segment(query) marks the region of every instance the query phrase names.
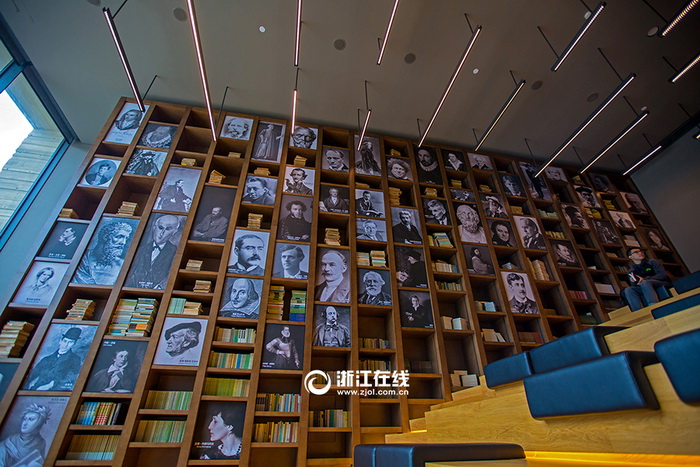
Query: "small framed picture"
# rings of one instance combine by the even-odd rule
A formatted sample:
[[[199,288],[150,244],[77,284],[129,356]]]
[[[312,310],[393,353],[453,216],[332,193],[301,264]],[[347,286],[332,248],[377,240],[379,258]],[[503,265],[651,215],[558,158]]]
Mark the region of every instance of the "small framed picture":
[[[660,231],[655,228],[645,228],[644,231],[648,240],[649,247],[653,249],[660,250],[669,251],[670,249],[668,242],[664,238]]]
[[[520,179],[517,175],[513,174],[503,173],[499,173],[504,189],[506,196],[515,196],[522,197],[526,196],[522,183]]]
[[[148,123],[139,141],[138,145],[154,148],[169,149],[178,127],[176,126],[153,123]]]
[[[361,218],[356,218],[357,229],[356,227],[357,235],[357,239],[362,240],[368,240],[385,242],[387,241],[386,230],[386,221],[382,220]]]
[[[292,147],[307,149],[316,149],[317,145],[318,129],[313,127],[295,126],[295,127],[290,137],[289,146]]]
[[[358,152],[357,148],[359,141],[359,135],[355,135],[353,149],[355,149],[355,169],[357,174],[368,175],[381,176],[382,172],[380,162],[380,143],[378,138],[365,136]]]
[[[227,277],[224,284],[224,290],[219,313],[220,317],[255,319],[259,318],[259,312],[263,286],[263,280],[237,277]]]
[[[567,182],[566,174],[562,168],[549,166],[545,170],[545,174],[547,178],[553,181],[563,182]]]
[[[489,157],[484,155],[472,153],[468,153],[469,162],[472,168],[482,170],[489,170],[493,171],[493,165]]]
[[[484,246],[464,245],[464,249],[468,267],[468,271],[472,274],[487,275],[495,275],[494,267],[488,247]]]
[[[621,211],[609,211],[610,216],[614,223],[617,227],[623,229],[632,230],[636,229],[635,225],[631,217],[628,213]]]
[[[471,203],[475,202],[475,197],[473,192],[467,190],[457,189],[451,188],[450,191],[453,201],[471,202]]]
[[[387,158],[387,169],[389,178],[401,180],[413,180],[413,177],[409,159],[393,157],[394,158]]]
[[[314,330],[313,345],[327,347],[351,347],[351,339],[350,308],[348,307],[329,305],[316,305],[314,313]]]
[[[233,116],[226,116],[220,135],[221,137],[247,141],[250,139],[252,129],[254,121],[251,119]]]
[[[486,236],[482,222],[475,205],[470,204],[454,203],[456,216],[459,222],[458,230],[460,234],[460,238],[462,242],[486,244]]]
[[[451,170],[463,171],[467,171],[467,165],[462,152],[453,150],[446,150],[442,150],[443,157],[443,161],[446,169]]]
[[[584,206],[594,208],[601,208],[600,204],[594,192],[590,187],[584,186],[576,186],[575,190],[580,201]]]
[[[209,460],[234,460],[239,459],[243,446],[242,442],[245,423],[246,401],[200,401],[197,420],[193,441],[193,445],[190,457],[194,459]]]
[[[319,206],[320,211],[325,212],[344,213],[348,213],[350,208],[349,193],[349,188],[346,186],[322,184],[320,189],[321,193],[320,197]]]
[[[160,337],[154,360],[154,365],[198,366],[200,361],[203,342],[208,323],[206,319],[183,318],[177,317],[166,317],[163,327],[163,333]]]
[[[139,175],[154,177],[158,176],[167,156],[167,152],[161,151],[157,151],[141,148],[137,148],[133,153],[125,170],[124,173],[128,174]]]
[[[123,393],[133,393],[143,362],[148,343],[143,341],[109,340],[103,340],[99,350],[85,388],[86,392]]]
[[[552,197],[543,177],[537,177],[536,175],[538,170],[535,164],[527,162],[520,162],[519,164],[525,176],[525,179],[531,194],[534,198],[545,200],[552,200]]]
[[[610,180],[606,175],[598,174],[589,174],[589,177],[596,191],[600,192],[609,193],[614,193],[614,189],[612,184]]]
[[[230,222],[230,218],[236,193],[236,189],[221,187],[209,186],[205,186],[201,197],[199,201],[197,210],[190,235],[191,240],[219,243],[224,243]]]
[[[141,123],[145,113],[140,111],[137,103],[125,103],[122,107],[117,118],[103,141],[108,142],[126,144],[130,144]],[[145,105],[145,109],[148,110],[149,106]]]
[[[593,221],[594,227],[599,236],[600,240],[603,244],[613,244],[618,245],[622,244],[621,240],[617,234],[614,230],[611,223],[609,221],[596,219]]]
[[[322,170],[326,170],[344,172],[348,172],[350,163],[349,151],[345,149],[323,146]]]
[[[170,167],[166,175],[156,201],[154,209],[184,213],[189,212],[194,194],[201,174],[201,170],[178,167]]]
[[[282,196],[280,214],[280,218],[278,226],[277,238],[283,240],[309,242],[311,237],[311,228],[312,208],[313,198],[302,196],[286,194]]]
[[[111,159],[95,158],[94,157],[85,175],[79,185],[87,186],[100,187],[105,188],[109,186],[116,172],[120,162]]]
[[[585,229],[589,228],[588,222],[582,212],[579,206],[575,205],[564,205],[563,203],[562,208],[565,218],[570,227],[574,228]]]
[[[419,227],[420,223],[417,209],[395,207],[391,207],[392,223],[393,241],[397,243],[419,244],[423,243],[421,231]]]
[[[272,206],[275,202],[278,181],[276,178],[255,176],[256,175],[248,175],[246,179],[245,190],[244,195],[242,199],[242,203],[248,203]]]
[[[286,128],[285,124],[276,123],[270,122],[260,121],[258,125],[253,151],[251,159],[256,160],[274,162],[279,163],[281,156],[284,143],[284,137]]]
[[[257,276],[263,276],[266,262],[270,233],[263,231],[236,229],[233,242],[233,247],[230,254],[228,267],[227,271],[230,273]]]
[[[430,184],[443,185],[443,180],[437,156],[437,149],[432,147],[420,147],[414,146],[414,151],[416,155],[416,170],[419,182]]]
[[[308,279],[310,249],[309,245],[278,242],[275,247],[275,257],[272,277],[276,277],[294,279]]]
[[[57,221],[51,231],[38,256],[55,259],[72,259],[89,224],[61,221]]]
[[[60,283],[64,276],[69,265],[66,263],[61,263],[42,261],[35,261],[28,272],[13,299],[13,302],[44,307],[48,306],[55,294]]]
[[[428,284],[427,271],[422,248],[403,246],[394,246],[397,270],[396,275],[397,282],[400,287],[410,287],[427,288]]]
[[[427,224],[451,225],[451,221],[447,206],[446,201],[429,198],[423,198],[424,211],[425,215],[425,220]]]
[[[286,166],[285,173],[284,186],[283,191],[289,193],[307,195],[313,195],[314,190],[315,170],[310,168],[293,166]]]
[[[317,277],[315,291],[315,300],[324,302],[345,303],[350,303],[350,285],[349,268],[350,252],[347,250],[324,248],[319,248],[317,258]]]
[[[265,324],[265,333],[264,337],[265,349],[262,359],[262,368],[267,369],[290,370],[299,370],[303,369],[304,348],[304,339],[305,325],[296,325],[272,323]]]
[[[582,267],[577,257],[574,249],[571,242],[558,240],[551,240],[551,243],[554,249],[556,256],[557,264],[561,266],[574,267]]]
[[[507,219],[508,215],[505,209],[505,204],[502,198],[498,195],[484,193],[480,193],[480,197],[487,217],[496,218]]]
[[[358,302],[359,304],[388,306],[392,305],[392,300],[390,271],[386,270],[373,270],[360,268],[358,271],[358,285],[359,289]]]
[[[644,214],[648,214],[648,211],[639,195],[634,193],[627,192],[622,194],[626,205],[631,212],[636,213]]]
[[[515,247],[515,241],[510,223],[506,221],[498,219],[494,220],[490,219],[488,221],[489,228],[491,232],[491,238],[494,245],[498,246]]]
[[[515,223],[517,227],[520,238],[524,248],[528,249],[547,250],[547,247],[542,233],[535,219],[531,217],[518,216],[514,216]]]
[[[427,292],[404,290],[399,290],[399,296],[402,327],[430,328],[434,328],[434,324],[430,299],[430,294]]]
[[[539,308],[534,298],[534,294],[527,275],[522,273],[506,271],[502,271],[501,275],[503,282],[506,286],[508,302],[512,313],[527,314],[539,314]]]
[[[356,214],[360,216],[379,218],[385,218],[385,214],[384,197],[383,193],[384,192],[364,189],[356,189],[355,194],[356,200],[355,204],[356,208]]]

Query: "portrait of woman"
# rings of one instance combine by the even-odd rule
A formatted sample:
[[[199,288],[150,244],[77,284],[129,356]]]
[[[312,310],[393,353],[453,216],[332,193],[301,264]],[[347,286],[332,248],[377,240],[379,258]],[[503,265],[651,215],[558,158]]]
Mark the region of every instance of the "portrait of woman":
[[[476,274],[489,275],[494,275],[494,270],[487,247],[469,247],[465,246],[465,252],[468,248],[468,264],[470,271]]]
[[[387,167],[390,177],[395,179],[404,180],[412,180],[412,176],[408,162],[398,158],[389,158],[387,161]]]
[[[203,402],[200,408],[200,415],[197,426],[192,457],[197,459],[210,460],[219,459],[230,460],[239,459],[242,449],[243,426],[245,417],[245,403],[237,402],[217,402]]]

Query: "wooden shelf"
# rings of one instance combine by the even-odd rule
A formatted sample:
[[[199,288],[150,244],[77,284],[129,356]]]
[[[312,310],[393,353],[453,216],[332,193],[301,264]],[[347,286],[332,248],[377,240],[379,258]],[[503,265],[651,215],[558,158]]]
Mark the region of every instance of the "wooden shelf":
[[[183,443],[171,442],[137,442],[133,441],[128,444],[130,448],[144,449],[157,448],[161,449],[166,448],[178,448],[183,447]]]
[[[255,411],[255,416],[258,417],[286,418],[296,418],[300,417],[301,413],[299,412],[290,412],[268,411]]]
[[[142,409],[139,409],[138,414],[141,415],[152,415],[173,416],[187,416],[189,412],[188,410],[183,410],[161,409],[151,409],[146,408]]]
[[[308,427],[308,432],[313,433],[333,433],[352,432],[352,427],[313,427]]]
[[[300,445],[297,443],[275,442],[253,442],[250,444],[251,448],[296,448]]]
[[[123,429],[123,425],[90,425],[74,424],[69,425],[69,429],[75,431],[120,431]]]

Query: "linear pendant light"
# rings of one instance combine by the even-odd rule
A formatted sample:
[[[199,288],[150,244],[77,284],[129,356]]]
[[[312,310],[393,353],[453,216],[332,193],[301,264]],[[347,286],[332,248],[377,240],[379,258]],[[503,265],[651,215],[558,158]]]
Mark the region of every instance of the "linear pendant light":
[[[505,113],[518,94],[522,89],[527,82],[523,79],[518,84],[516,88],[511,94],[497,115],[491,123],[489,127],[480,140],[474,150],[474,151],[478,151],[484,142],[498,122]]]
[[[662,145],[658,145],[648,153],[636,163],[626,171],[623,174],[623,176],[626,176],[645,161],[660,150],[662,149]]]
[[[455,82],[457,77],[463,66],[476,40],[482,29],[482,26],[477,26],[473,33],[471,38],[455,71],[432,117],[418,145],[422,146],[435,120]]]
[[[356,150],[359,151],[360,149],[365,136],[369,121],[371,116],[372,110],[373,109],[367,109],[367,111],[365,119],[361,133]]]
[[[201,43],[193,0],[187,0],[188,10],[198,64],[200,77],[202,84],[204,95],[206,105],[210,123],[213,141],[217,141],[216,128],[210,100],[210,96]]]
[[[298,66],[299,62],[300,46],[301,22],[302,8],[302,0],[298,0],[297,4],[296,27],[295,49],[294,62],[294,66]]]
[[[109,29],[118,52],[121,61],[131,88],[140,111],[145,112],[146,110],[131,68],[115,24],[109,8],[103,8],[103,13],[107,22]]]
[[[667,36],[670,32],[690,11],[694,7],[700,2],[700,0],[691,0],[675,17],[675,18],[668,23],[660,33],[660,36],[663,37]]]
[[[562,64],[596,19],[605,7],[606,6],[606,2],[601,2],[591,14],[584,24],[552,67],[551,71],[556,72]]]
[[[675,74],[670,80],[671,83],[675,83],[678,80],[699,62],[700,62],[700,52],[696,57],[683,67],[684,68]]]
[[[579,173],[582,174],[586,171],[592,166],[604,155],[618,142],[628,133],[636,126],[649,115],[649,111],[647,110],[640,115],[626,128],[605,147],[586,167],[582,169]]]
[[[386,46],[392,27],[398,6],[400,0],[395,0],[392,12],[390,17],[382,44],[377,62],[377,65],[381,65]]]
[[[552,156],[547,163],[543,165],[535,176],[541,175],[544,171],[574,140],[619,94],[633,81],[636,76],[634,73],[631,73],[598,108],[569,138]]]

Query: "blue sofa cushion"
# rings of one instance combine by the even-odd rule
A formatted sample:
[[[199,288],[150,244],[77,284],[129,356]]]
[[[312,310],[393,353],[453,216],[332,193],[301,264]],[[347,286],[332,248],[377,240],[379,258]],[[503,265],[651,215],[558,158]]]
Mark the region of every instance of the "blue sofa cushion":
[[[501,359],[484,366],[484,370],[487,386],[490,388],[522,380],[527,377],[533,374],[528,352],[524,352]]]
[[[542,373],[589,361],[610,354],[604,339],[605,335],[625,329],[625,327],[611,326],[596,326],[549,342],[530,351],[530,360],[534,374]]]
[[[687,276],[673,281],[673,287],[675,288],[676,292],[680,294],[700,287],[700,271],[697,271]]]
[[[652,310],[652,316],[657,319],[682,311],[695,306],[700,305],[700,293],[683,299],[675,301],[659,307]]]
[[[689,404],[700,403],[700,328],[676,335],[657,342],[654,347],[655,351],[679,398]]]
[[[618,353],[576,365],[541,374],[536,374],[524,380],[524,385],[531,415],[535,418],[588,414],[638,409],[659,409],[658,403],[643,369],[644,366],[658,362],[653,352],[644,352],[632,351]]]
[[[355,467],[423,467],[426,462],[517,459],[521,459],[525,457],[523,449],[519,445],[506,443],[459,443],[437,444],[403,444],[357,445],[355,449],[355,456],[354,463]],[[367,463],[369,454],[373,454],[374,458],[371,463]]]

